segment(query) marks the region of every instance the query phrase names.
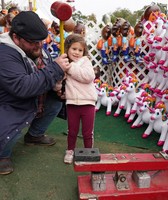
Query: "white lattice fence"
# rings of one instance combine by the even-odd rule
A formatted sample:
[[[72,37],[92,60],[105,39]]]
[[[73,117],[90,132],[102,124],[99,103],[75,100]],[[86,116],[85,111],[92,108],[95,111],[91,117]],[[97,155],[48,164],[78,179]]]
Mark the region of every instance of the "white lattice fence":
[[[106,82],[111,85],[114,86],[118,87],[121,83],[126,74],[127,73],[125,72],[137,74],[136,75],[139,81],[139,85],[142,83],[146,75],[146,69],[143,63],[141,63],[137,64],[133,61],[126,63],[123,61],[123,57],[119,55],[119,62],[106,65],[102,64],[102,58],[100,52],[97,48],[97,42],[100,40],[101,36],[101,32],[102,28],[106,25],[103,22],[96,24],[92,21],[89,21],[86,25],[86,38],[87,44],[89,48],[89,54],[90,56],[94,67],[99,66],[101,71],[101,80],[102,82]],[[147,52],[147,45],[144,44],[142,48],[142,53],[145,55]],[[48,48],[51,53],[53,50],[52,44],[49,44]]]
[[[87,43],[89,47],[89,53],[94,67],[99,66],[101,70],[101,79],[103,82],[107,82],[109,84],[118,87],[121,83],[124,76],[125,78],[126,72],[136,74],[137,77],[139,81],[139,85],[142,83],[147,74],[146,69],[143,63],[140,63],[136,64],[134,60],[131,61],[127,63],[124,62],[122,56],[119,56],[119,62],[115,63],[116,64],[112,63],[108,65],[106,65],[102,64],[102,61],[100,52],[96,47],[97,43],[101,37],[101,31],[103,26],[104,28],[105,24],[103,23],[96,24],[93,22],[89,22],[85,25],[87,30],[86,37]],[[143,41],[143,44],[141,52],[145,55],[147,52],[147,46]]]
[[[110,84],[111,84],[111,76],[112,66],[110,65],[103,65],[102,62],[102,58],[100,52],[97,48],[97,42],[100,40],[101,36],[101,32],[102,28],[106,25],[103,22],[98,24],[96,24],[92,21],[91,21],[86,24],[86,38],[89,49],[89,54],[92,60],[92,63],[94,67],[99,66],[101,70],[101,78],[102,82],[106,82]]]

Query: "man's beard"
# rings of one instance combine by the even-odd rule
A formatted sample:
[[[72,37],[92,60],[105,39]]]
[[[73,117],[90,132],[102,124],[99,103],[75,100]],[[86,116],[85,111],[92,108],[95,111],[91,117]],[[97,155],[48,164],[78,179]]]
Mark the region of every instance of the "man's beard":
[[[26,55],[33,60],[36,60],[39,56],[40,58],[40,56],[42,52],[41,50],[40,53],[35,53],[27,52]]]

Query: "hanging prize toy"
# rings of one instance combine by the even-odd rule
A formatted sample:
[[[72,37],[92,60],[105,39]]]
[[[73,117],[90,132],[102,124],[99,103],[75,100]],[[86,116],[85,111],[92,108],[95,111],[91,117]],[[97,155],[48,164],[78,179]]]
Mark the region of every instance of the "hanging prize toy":
[[[144,29],[143,25],[141,21],[140,21],[135,25],[134,29],[135,35],[134,51],[134,53],[136,64],[140,62],[142,62],[142,58],[140,57],[141,51],[141,46],[142,46],[141,42],[142,38],[141,37]]]

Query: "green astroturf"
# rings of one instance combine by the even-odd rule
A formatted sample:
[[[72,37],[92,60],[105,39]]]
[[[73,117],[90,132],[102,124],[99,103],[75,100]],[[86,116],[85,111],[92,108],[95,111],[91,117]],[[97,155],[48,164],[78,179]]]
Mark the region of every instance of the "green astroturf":
[[[151,135],[148,138],[144,139],[141,137],[147,127],[147,124],[142,126],[142,127],[135,129],[131,129],[131,124],[127,123],[126,119],[124,117],[124,111],[122,111],[119,117],[114,117],[113,115],[116,108],[114,108],[114,110],[111,115],[112,116],[106,116],[105,113],[106,109],[107,108],[103,107],[96,113],[95,124],[95,128],[94,132],[95,136],[95,140],[101,141],[105,141],[115,143],[119,143],[130,146],[158,151],[162,150],[161,147],[158,147],[157,144],[160,134],[153,131]],[[53,133],[56,131],[57,133],[61,133],[62,132],[67,133],[67,121],[62,119],[56,118],[54,122],[52,124],[49,129],[50,132]]]

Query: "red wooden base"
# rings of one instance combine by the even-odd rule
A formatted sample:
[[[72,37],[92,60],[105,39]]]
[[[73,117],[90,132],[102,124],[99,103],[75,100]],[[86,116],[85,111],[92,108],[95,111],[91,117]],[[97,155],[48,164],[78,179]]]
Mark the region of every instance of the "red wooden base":
[[[141,153],[127,154],[122,153],[118,154],[101,154],[101,158],[100,162],[75,162],[74,165],[74,170],[80,172],[88,172],[113,171],[131,171],[129,170],[138,171],[161,170],[168,170],[168,160],[164,159],[159,153],[157,154],[161,156],[155,157],[156,153]]]
[[[134,182],[130,172],[127,176],[127,180],[129,185],[129,189],[127,190],[117,190],[115,185],[113,179],[114,174],[106,174],[106,190],[104,191],[94,191],[92,190],[91,179],[90,175],[82,176],[78,176],[78,183],[79,199],[82,200],[168,200],[168,172],[167,170],[165,171],[161,171],[151,178],[151,183],[150,188],[138,188],[135,182]],[[150,175],[154,174],[154,171],[152,171]]]

